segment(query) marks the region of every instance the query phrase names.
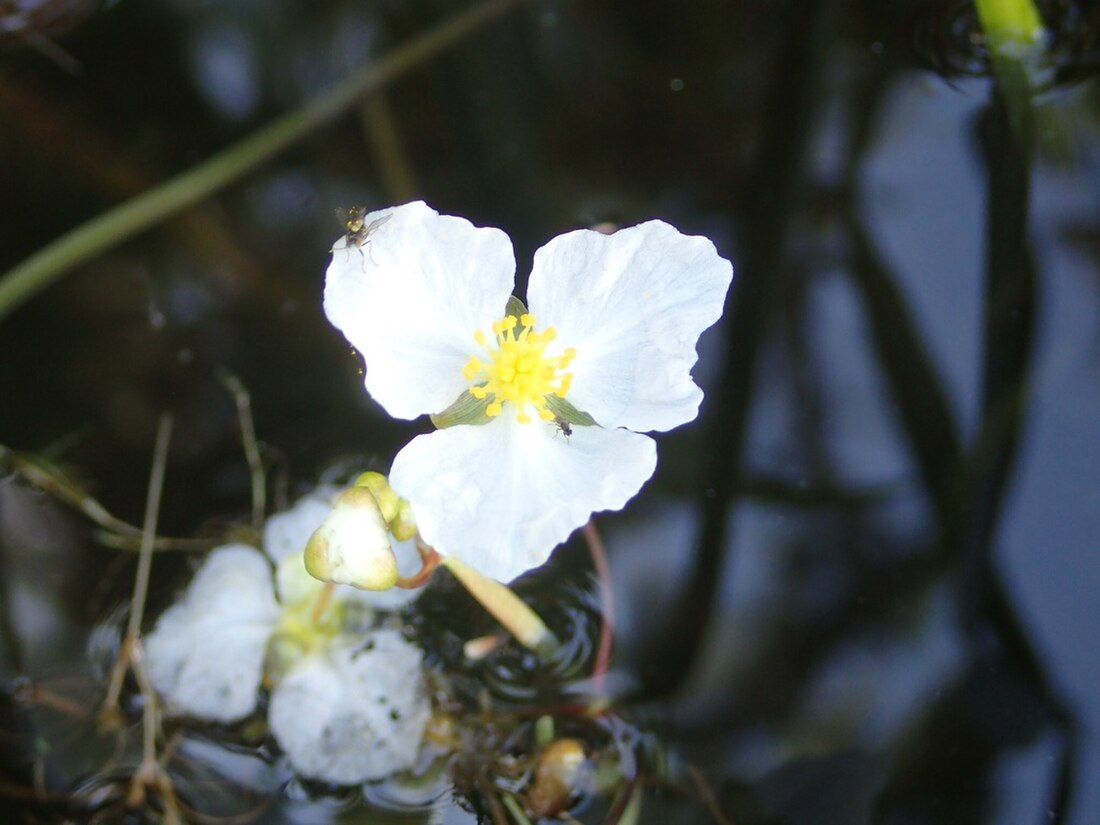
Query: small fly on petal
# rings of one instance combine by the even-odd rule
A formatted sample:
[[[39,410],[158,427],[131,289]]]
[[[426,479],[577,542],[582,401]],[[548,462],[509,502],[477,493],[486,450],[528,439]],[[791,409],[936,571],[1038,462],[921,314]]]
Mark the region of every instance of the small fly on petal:
[[[573,433],[573,430],[571,424],[563,418],[555,414],[554,423],[556,427],[562,434],[565,438],[567,442]]]
[[[368,210],[364,207],[353,207],[349,209],[338,208],[335,210],[337,218],[346,230],[345,239],[346,248],[357,247],[362,255],[362,248],[370,242],[373,234],[393,216],[391,212],[369,223],[364,222]]]

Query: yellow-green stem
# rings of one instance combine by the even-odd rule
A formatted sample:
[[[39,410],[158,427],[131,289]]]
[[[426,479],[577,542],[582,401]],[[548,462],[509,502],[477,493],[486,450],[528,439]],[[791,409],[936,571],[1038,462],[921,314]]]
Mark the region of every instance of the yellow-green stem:
[[[531,825],[531,821],[524,810],[522,806],[512,794],[508,793],[504,793],[501,798],[504,805],[512,817],[516,825]]]
[[[1008,107],[1013,130],[1025,144],[1030,144],[1033,128],[1032,96],[1040,68],[1045,32],[1042,19],[1032,0],[975,0],[979,19],[989,44],[989,53],[999,89]]]
[[[480,604],[506,629],[522,644],[545,658],[551,657],[560,647],[560,643],[538,615],[506,586],[481,574],[451,556],[442,556],[442,562]]]
[[[487,0],[461,13],[379,61],[368,64],[331,91],[280,118],[195,167],[69,231],[28,258],[0,277],[0,320],[73,267],[159,223],[174,214],[198,202],[236,180],[335,118],[367,93],[378,88],[455,43],[511,6],[517,0]]]
[[[1032,0],[976,0],[975,4],[982,27],[994,50],[999,52],[1032,45],[1041,39],[1043,31],[1043,21]]]

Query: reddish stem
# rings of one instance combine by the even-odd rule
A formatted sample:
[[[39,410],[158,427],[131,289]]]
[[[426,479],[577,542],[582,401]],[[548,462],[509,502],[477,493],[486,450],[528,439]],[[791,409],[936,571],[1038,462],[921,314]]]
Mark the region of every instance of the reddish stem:
[[[609,671],[614,633],[615,611],[614,598],[610,571],[603,542],[593,521],[590,520],[583,529],[599,584],[599,595],[601,610],[601,626],[596,658],[591,676],[597,693],[604,693],[606,673]]]
[[[423,586],[429,581],[435,570],[441,562],[441,556],[432,548],[422,544],[418,540],[417,547],[422,559],[422,567],[415,575],[408,577],[399,577],[393,586],[403,589],[415,589]]]

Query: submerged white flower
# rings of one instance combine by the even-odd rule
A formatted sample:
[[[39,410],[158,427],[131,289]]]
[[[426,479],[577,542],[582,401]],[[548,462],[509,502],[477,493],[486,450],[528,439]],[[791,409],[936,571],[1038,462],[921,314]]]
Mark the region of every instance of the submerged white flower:
[[[510,239],[499,229],[475,227],[462,217],[441,216],[422,201],[369,214],[363,220],[373,226],[368,253],[337,240],[327,273],[324,306],[330,320],[366,358],[366,389],[393,417],[410,419],[465,404],[482,416],[480,423],[451,426],[416,438],[396,455],[389,479],[395,490],[410,501],[423,538],[441,553],[454,555],[487,575],[505,582],[546,561],[552,549],[597,511],[620,509],[652,474],[656,465],[655,442],[640,432],[669,430],[695,418],[703,394],[690,377],[698,336],[719,318],[733,270],[706,238],[684,235],[662,221],[652,221],[608,235],[582,229],[557,237],[536,252],[528,289],[528,310],[506,311],[514,285],[515,262]]]
[[[180,600],[161,615],[153,632],[144,641],[145,665],[153,684],[174,711],[218,722],[232,722],[244,718],[255,709],[258,689],[262,679],[266,644],[281,614],[273,592],[270,564],[259,551],[246,545],[228,545],[212,551]]]
[[[421,668],[421,652],[391,630],[362,634],[373,609],[392,609],[415,597],[418,591],[370,592],[339,585],[328,602],[322,594],[326,586],[306,573],[302,552],[311,534],[330,515],[335,489],[320,489],[265,524],[264,553],[246,545],[229,545],[212,551],[179,601],[166,611],[144,641],[145,665],[154,686],[172,711],[223,723],[239,721],[254,712],[262,683],[272,687],[269,723],[278,743],[304,775],[330,782],[350,783],[383,776],[410,766],[416,757],[429,711]],[[419,567],[419,555],[413,546],[396,545],[401,565]],[[352,701],[346,701],[353,686],[369,678],[376,687]],[[336,737],[333,731],[341,725],[375,738]],[[390,702],[399,717],[382,716],[379,707]],[[361,656],[369,647],[379,651],[377,656]]]
[[[414,764],[431,710],[427,690],[421,673],[422,653],[394,630],[381,629],[352,644],[334,644],[290,672],[273,693],[269,711],[269,723],[273,735],[287,753],[296,772],[304,776],[335,783],[348,784],[384,777]]]

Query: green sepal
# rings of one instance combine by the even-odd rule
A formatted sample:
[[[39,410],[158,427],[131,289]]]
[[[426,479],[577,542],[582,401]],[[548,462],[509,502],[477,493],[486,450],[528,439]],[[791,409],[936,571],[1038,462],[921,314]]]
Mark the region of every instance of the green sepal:
[[[464,391],[455,402],[443,411],[429,416],[433,424],[438,429],[459,425],[485,425],[492,419],[485,413],[490,402],[489,398],[477,399],[468,391]],[[556,420],[575,426],[596,426],[597,422],[588,414],[575,408],[571,403],[555,395],[551,394],[546,397],[547,407],[554,415]],[[508,298],[504,314],[518,319],[529,311],[521,299],[513,295]]]
[[[437,430],[458,425],[485,425],[491,420],[485,411],[490,402],[490,398],[477,399],[467,390],[462,393],[456,401],[442,412],[430,415],[430,419]]]
[[[505,315],[509,316],[513,316],[519,319],[522,315],[527,313],[528,311],[522,300],[512,294],[507,301],[505,311]]]
[[[546,395],[547,408],[554,414],[556,420],[565,422],[574,426],[597,426],[595,419],[587,413],[576,409],[572,404],[565,399],[553,394]]]

